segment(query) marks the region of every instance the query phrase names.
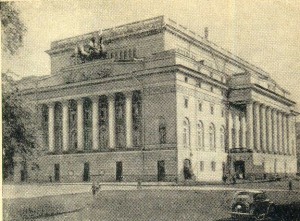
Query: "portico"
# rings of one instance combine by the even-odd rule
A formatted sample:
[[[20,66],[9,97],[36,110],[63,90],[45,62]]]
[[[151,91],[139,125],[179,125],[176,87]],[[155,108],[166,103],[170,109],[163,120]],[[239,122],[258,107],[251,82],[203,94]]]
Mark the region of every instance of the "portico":
[[[133,119],[141,117],[141,106],[140,91],[123,91],[125,92],[113,93],[106,95],[94,95],[90,97],[83,97],[71,101],[76,103],[76,108],[77,122],[76,126],[77,134],[77,141],[72,141],[76,143],[76,152],[93,151],[99,151],[100,149],[131,148],[142,148],[133,142]],[[59,111],[55,111],[54,105],[58,103],[62,105],[62,130],[57,132],[62,134],[62,152],[67,153],[70,148],[70,125],[71,100],[59,100],[59,101],[46,104],[48,108],[48,117],[49,115],[48,127],[49,153],[58,153],[59,149],[54,148],[57,141],[55,138],[55,116],[60,115]],[[107,146],[99,142],[100,137],[108,140],[109,141]],[[86,127],[90,120],[92,126],[91,131],[87,131]],[[140,98],[138,100],[133,100],[133,95]],[[103,99],[107,102],[103,110]],[[84,103],[91,102],[91,108]],[[105,133],[104,127],[108,128],[108,134]],[[87,145],[92,142],[92,148]],[[108,137],[104,138],[103,135],[108,135]],[[118,101],[115,97],[119,95]],[[119,141],[118,146],[115,140]],[[140,127],[140,124],[135,126]]]

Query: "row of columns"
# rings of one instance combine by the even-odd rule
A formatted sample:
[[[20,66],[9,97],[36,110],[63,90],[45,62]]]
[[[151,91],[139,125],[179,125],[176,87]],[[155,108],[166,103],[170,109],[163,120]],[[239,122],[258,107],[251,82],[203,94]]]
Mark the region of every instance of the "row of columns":
[[[228,142],[229,148],[253,148],[256,152],[271,153],[286,154],[290,155],[295,153],[295,152],[292,140],[293,122],[292,124],[293,119],[292,115],[283,112],[256,102],[253,102],[246,104],[246,108],[244,113],[240,111],[233,111],[229,112],[229,125]]]
[[[132,130],[133,126],[132,109],[132,92],[125,92],[125,114],[126,136],[126,146],[130,149],[133,145]],[[99,99],[100,95],[91,98],[92,102],[92,146],[93,150],[97,150],[99,147]],[[115,125],[115,98],[114,94],[110,94],[112,95],[108,95],[108,119],[109,141],[109,148],[116,148]],[[76,100],[77,102],[77,141],[78,151],[83,151],[84,147],[84,108],[83,104],[84,98],[80,98]],[[69,148],[69,100],[61,101],[62,105],[62,125],[63,147],[63,151],[67,152]],[[48,122],[49,152],[54,152],[55,144],[54,128],[55,110],[55,102],[48,104]]]

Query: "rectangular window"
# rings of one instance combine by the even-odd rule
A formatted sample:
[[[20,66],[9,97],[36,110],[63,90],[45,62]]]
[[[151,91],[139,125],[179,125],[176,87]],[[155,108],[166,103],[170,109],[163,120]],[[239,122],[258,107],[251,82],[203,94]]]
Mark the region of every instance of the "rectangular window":
[[[186,83],[188,83],[188,77],[186,77],[184,78]]]
[[[216,171],[216,162],[212,161],[211,164],[211,169],[212,171]]]
[[[199,102],[198,105],[198,111],[202,111],[202,102]]]
[[[200,171],[203,172],[204,170],[204,161],[200,161]]]
[[[188,108],[188,99],[186,97],[184,100],[184,104],[185,108]]]
[[[213,91],[213,87],[211,85],[210,90],[212,93]]]
[[[198,81],[196,86],[200,88],[202,87],[202,85],[201,81]]]
[[[214,106],[212,104],[210,107],[210,111],[213,116],[214,113]]]

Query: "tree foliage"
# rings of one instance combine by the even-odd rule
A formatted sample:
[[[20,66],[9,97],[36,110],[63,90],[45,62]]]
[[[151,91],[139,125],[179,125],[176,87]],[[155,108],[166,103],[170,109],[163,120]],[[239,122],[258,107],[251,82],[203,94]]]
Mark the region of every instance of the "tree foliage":
[[[24,33],[25,35],[27,29],[26,28],[20,17],[20,13],[13,2],[0,2],[0,6],[1,26],[1,33],[2,51],[8,52],[12,55],[16,53],[19,48],[23,46],[23,41]]]
[[[14,156],[17,155],[21,157],[26,161],[29,157],[33,155],[35,147],[35,137],[36,125],[34,115],[34,110],[30,106],[25,104],[20,92],[18,88],[16,83],[8,73],[2,73],[2,136],[3,146],[2,144],[3,152],[3,177],[4,179],[8,177],[13,174],[14,164]]]

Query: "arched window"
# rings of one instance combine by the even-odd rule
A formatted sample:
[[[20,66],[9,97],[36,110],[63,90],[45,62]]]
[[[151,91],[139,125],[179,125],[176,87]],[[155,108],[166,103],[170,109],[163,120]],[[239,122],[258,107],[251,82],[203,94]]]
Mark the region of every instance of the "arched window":
[[[160,144],[165,144],[166,142],[166,124],[165,119],[164,117],[160,117],[159,122],[159,140]]]
[[[210,124],[209,129],[209,134],[210,146],[210,150],[216,151],[214,150],[216,150],[215,139],[215,128],[213,124]]]
[[[204,133],[203,124],[200,120],[197,125],[197,145],[199,149],[204,149]]]
[[[183,141],[184,147],[190,147],[190,124],[188,119],[186,117],[183,123]]]
[[[225,150],[225,130],[223,125],[220,130],[220,142],[221,150]]]

